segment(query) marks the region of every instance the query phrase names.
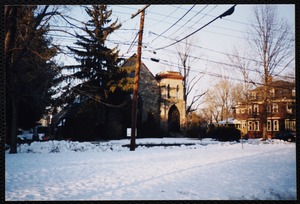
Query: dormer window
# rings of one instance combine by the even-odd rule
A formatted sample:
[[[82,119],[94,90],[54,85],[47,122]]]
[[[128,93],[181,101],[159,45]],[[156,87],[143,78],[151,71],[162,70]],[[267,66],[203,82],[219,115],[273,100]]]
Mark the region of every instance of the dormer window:
[[[251,95],[251,97],[252,99],[256,99],[256,92],[252,92]]]
[[[278,113],[278,104],[277,103],[273,103],[273,113]]]

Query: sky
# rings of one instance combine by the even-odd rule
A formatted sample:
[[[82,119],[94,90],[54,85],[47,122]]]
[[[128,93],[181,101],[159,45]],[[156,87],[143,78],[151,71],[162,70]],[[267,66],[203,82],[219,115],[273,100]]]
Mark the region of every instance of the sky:
[[[184,49],[185,41],[176,44],[163,49],[158,49],[171,44],[176,40],[181,39],[195,31],[211,21],[226,11],[234,5],[230,4],[222,4],[220,5],[208,4],[184,5],[151,5],[147,8],[144,23],[142,58],[144,63],[154,75],[162,71],[178,71],[180,61],[176,49]],[[227,54],[232,54],[232,51],[235,47],[241,54],[248,49],[246,45],[247,32],[253,18],[253,13],[252,8],[257,5],[236,4],[234,13],[221,19],[219,18],[187,39],[189,43],[194,44],[191,48],[191,55],[194,59],[191,63],[191,74],[196,75],[203,75],[199,83],[196,87],[197,93],[204,92],[214,83],[220,80],[221,76],[229,76],[235,79],[241,78],[239,72],[232,67],[225,65],[229,63]],[[113,33],[109,38],[107,44],[110,47],[118,47],[121,56],[125,57],[129,57],[137,52],[137,37],[140,21],[140,14],[131,19],[132,14],[134,14],[146,5],[109,5],[109,9],[112,9],[112,20],[117,20],[123,24],[121,28]],[[295,35],[295,4],[286,5],[281,3],[278,7],[279,16],[287,21],[293,27],[291,36]],[[71,10],[71,16],[84,22],[88,19],[83,9],[78,6],[68,6]],[[74,59],[63,56],[59,56],[59,60],[65,64],[65,65],[75,63]],[[60,39],[60,44],[65,44],[72,45],[75,39],[69,38]],[[286,69],[287,72],[295,72],[294,64]],[[151,58],[159,59],[159,62],[152,61]],[[253,81],[257,78],[253,72]],[[232,81],[239,82],[237,79]]]

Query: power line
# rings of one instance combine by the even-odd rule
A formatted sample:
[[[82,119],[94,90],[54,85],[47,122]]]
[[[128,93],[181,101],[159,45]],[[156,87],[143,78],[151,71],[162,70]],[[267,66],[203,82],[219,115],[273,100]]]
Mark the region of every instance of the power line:
[[[161,20],[157,23],[154,24],[150,26],[147,26],[149,27],[147,28],[152,27],[155,25],[156,26],[162,22],[163,22],[168,18],[180,8],[182,6],[177,7],[179,6],[176,6],[176,9],[167,16],[165,16],[165,18]],[[148,12],[149,14],[149,11]]]
[[[219,18],[226,17],[224,16],[231,15],[234,11],[234,7],[235,9],[236,3],[234,6],[229,9],[219,16],[209,22],[195,31],[184,37],[179,40],[175,40],[177,41],[166,46],[161,47],[156,49],[157,50],[163,49],[171,46],[178,43],[187,38],[193,35],[198,32],[205,27],[213,22]]]
[[[249,58],[243,57],[236,55],[227,53],[220,51],[215,50],[213,49],[207,48],[197,45],[194,43],[192,44],[187,42],[186,44],[192,47],[198,48],[209,51],[220,54],[228,56],[230,56],[241,59],[246,60],[252,61],[256,63],[262,64],[263,62],[258,60]],[[176,41],[176,39],[174,39],[164,36],[160,36],[165,38],[167,39]],[[176,53],[173,51],[164,49],[162,50],[166,50],[168,53],[172,52]],[[279,64],[278,66],[281,67],[285,67]],[[152,32],[152,34],[156,35],[158,34],[156,34]],[[151,48],[154,50],[155,50],[155,48]]]
[[[212,63],[225,66],[228,67],[234,68],[237,69],[237,67],[235,65],[223,62],[219,62],[214,60],[205,59],[198,57],[190,55],[188,56],[194,59],[200,60]],[[259,70],[255,69],[252,69],[248,68],[245,70],[249,71],[254,72],[261,74],[262,74]],[[168,53],[179,54],[175,52],[176,51],[170,50],[166,50]],[[295,79],[294,77],[293,77],[288,77],[286,78]],[[283,77],[285,76],[279,75],[277,76]]]
[[[186,13],[182,16],[174,23],[168,28],[164,31],[157,37],[153,40],[152,39],[152,43],[154,41],[159,37],[168,31],[173,27],[187,15],[195,6],[194,4]]]
[[[229,76],[225,78],[228,78],[229,80],[241,82],[245,82],[250,84],[259,85],[263,86],[265,84],[261,82],[256,82],[252,80],[246,80],[230,76]],[[224,76],[222,74],[210,72],[197,70],[193,69],[190,69],[190,71],[205,75],[207,75],[219,78],[224,78]],[[171,65],[175,65],[175,63],[169,62],[166,60],[161,60],[164,61],[159,63],[170,66]],[[276,88],[285,88],[289,89],[289,88],[281,86],[276,86]],[[144,59],[150,60],[148,58],[144,58],[143,56],[143,60]],[[275,87],[271,85],[269,85],[267,86],[273,87]]]
[[[206,8],[209,6],[207,4],[206,6],[196,13],[193,17],[189,19],[187,23],[191,22],[191,20],[199,14]],[[198,22],[203,19],[206,15],[203,15],[199,20],[194,22],[194,24],[190,26],[187,30],[190,30],[196,23],[200,23]],[[182,28],[180,26],[180,28],[175,31],[175,32],[170,35],[170,36],[174,34],[179,30]],[[210,12],[217,7],[217,4],[214,8],[209,11]],[[185,31],[183,32],[176,37],[178,37],[182,35]]]

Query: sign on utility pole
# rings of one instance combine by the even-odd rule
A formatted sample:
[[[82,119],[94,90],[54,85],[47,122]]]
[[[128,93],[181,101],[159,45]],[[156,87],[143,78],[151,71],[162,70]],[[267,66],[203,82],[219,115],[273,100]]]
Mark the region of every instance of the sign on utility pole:
[[[132,104],[132,113],[131,130],[131,134],[130,151],[134,151],[135,149],[136,144],[135,143],[135,135],[137,112],[137,97],[138,91],[139,75],[141,63],[141,53],[142,43],[143,31],[144,23],[145,9],[151,5],[146,5],[145,7],[139,10],[138,11],[135,15],[134,13],[131,18],[133,18],[136,16],[140,13],[141,13],[140,24],[139,35],[138,42],[138,46],[137,55],[135,72],[134,83],[133,91]]]

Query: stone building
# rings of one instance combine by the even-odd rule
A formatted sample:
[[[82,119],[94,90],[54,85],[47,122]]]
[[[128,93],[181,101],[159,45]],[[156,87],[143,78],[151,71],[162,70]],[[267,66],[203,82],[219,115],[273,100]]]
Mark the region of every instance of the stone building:
[[[147,124],[146,126],[149,126],[159,128],[166,132],[179,132],[183,130],[185,125],[186,115],[186,104],[184,100],[183,87],[183,76],[179,72],[167,71],[158,73],[155,77],[143,62],[141,65],[139,80],[139,87],[138,94],[140,98],[142,104],[142,108],[141,119],[143,124]],[[136,55],[134,55],[124,63],[123,67],[127,67],[131,69],[135,66],[136,60]],[[132,71],[132,78],[134,75],[134,71]]]
[[[120,68],[127,71],[127,77],[124,83],[128,91],[124,93],[124,97],[119,97],[115,104],[122,104],[115,106],[109,106],[101,103],[97,104],[98,108],[91,110],[91,112],[84,115],[79,113],[79,108],[90,102],[92,99],[85,97],[81,97],[73,103],[60,112],[54,115],[52,121],[52,127],[55,139],[64,138],[72,138],[74,139],[83,137],[88,140],[101,139],[117,139],[126,138],[127,134],[127,129],[131,127],[132,105],[131,97],[133,86],[133,80],[135,73],[136,55],[133,55],[122,64]],[[166,136],[173,132],[178,132],[182,131],[185,125],[185,103],[183,93],[183,76],[178,72],[162,72],[154,76],[145,64],[141,63],[139,82],[137,110],[137,137],[149,137]]]
[[[167,72],[161,72],[156,75],[157,80],[160,88],[160,120],[161,128],[170,132],[178,132],[183,129],[185,124],[186,118],[186,102],[184,101],[183,84],[183,76],[178,72],[165,71]]]
[[[143,62],[141,65],[139,79],[138,99],[137,116],[137,121],[138,135],[144,135],[155,134],[154,130],[159,128],[160,122],[159,114],[160,110],[159,106],[160,102],[160,89],[157,81],[155,77],[146,66]],[[128,58],[122,66],[122,68],[128,69],[127,72],[131,78],[134,78],[135,72],[136,59],[136,55],[132,55],[129,59]],[[123,125],[127,128],[131,128],[131,105],[125,114],[126,119]],[[133,80],[131,86],[133,89]],[[129,91],[132,93],[132,90]]]

